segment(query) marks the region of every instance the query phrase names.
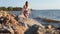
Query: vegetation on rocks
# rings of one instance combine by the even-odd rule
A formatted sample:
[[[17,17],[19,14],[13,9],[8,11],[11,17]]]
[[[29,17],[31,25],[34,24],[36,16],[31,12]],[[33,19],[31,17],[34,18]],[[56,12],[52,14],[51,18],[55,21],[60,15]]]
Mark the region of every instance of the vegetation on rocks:
[[[21,11],[23,9],[20,7],[0,7],[0,12],[1,10],[6,11]]]

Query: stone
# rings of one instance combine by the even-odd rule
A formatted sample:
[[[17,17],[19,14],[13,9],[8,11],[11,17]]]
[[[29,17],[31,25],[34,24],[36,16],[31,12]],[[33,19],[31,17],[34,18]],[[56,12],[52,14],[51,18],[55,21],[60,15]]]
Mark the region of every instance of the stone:
[[[16,33],[16,34],[24,34],[24,32],[26,30],[24,26],[19,25],[18,21],[17,22],[14,15],[8,13],[7,11],[2,11],[0,12],[0,17],[1,19],[0,19],[0,23],[1,25],[0,26],[2,26],[0,28],[2,28],[0,30],[3,29],[3,31],[5,30],[10,31],[11,34],[15,34]],[[15,27],[15,28],[14,27]],[[6,32],[6,31],[5,31]],[[3,33],[3,32],[2,32]]]

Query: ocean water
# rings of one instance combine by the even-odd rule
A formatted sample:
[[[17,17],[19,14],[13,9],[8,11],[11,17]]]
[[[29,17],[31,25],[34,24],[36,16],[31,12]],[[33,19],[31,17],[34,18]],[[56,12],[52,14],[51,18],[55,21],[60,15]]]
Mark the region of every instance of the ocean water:
[[[30,16],[30,18],[34,18],[39,16],[39,17],[52,19],[56,20],[60,20],[60,10],[33,10],[35,11],[31,11]],[[17,15],[21,14],[20,13],[20,11],[10,11],[9,13]]]
[[[31,18],[36,18],[37,22],[38,21],[42,23],[42,24],[46,24],[47,26],[47,24],[52,25],[56,27],[60,27],[60,23],[50,23],[42,21],[41,22],[39,18],[38,20],[37,17],[39,17],[46,18],[55,20],[59,20],[60,22],[60,10],[33,10],[32,12],[31,10],[30,17]],[[20,11],[9,11],[9,13],[17,15],[20,15]]]
[[[60,11],[58,10],[35,10],[37,11],[32,11],[32,17],[36,17],[39,16],[43,18],[47,18],[51,19],[60,20]]]

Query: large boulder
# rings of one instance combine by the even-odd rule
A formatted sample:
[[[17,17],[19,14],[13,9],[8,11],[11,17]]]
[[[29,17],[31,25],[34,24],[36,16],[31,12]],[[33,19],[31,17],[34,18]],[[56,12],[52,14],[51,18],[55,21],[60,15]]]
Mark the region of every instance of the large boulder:
[[[54,30],[56,29],[51,27],[53,26],[49,25],[47,30],[46,28],[45,30],[45,26],[42,25],[42,24],[35,20],[34,19],[26,18],[22,15],[17,16],[19,17],[14,16],[16,15],[10,14],[6,11],[1,11],[0,14],[0,34],[3,33],[8,34],[6,33],[15,34],[48,34],[59,33],[59,30]],[[16,17],[16,18],[15,19],[15,17]]]
[[[8,32],[12,34],[24,34],[25,30],[26,30],[24,26],[21,26],[18,22],[18,20],[17,22],[14,16],[15,15],[10,14],[6,11],[1,11],[0,14],[0,27],[1,25],[0,30],[1,33],[6,32],[4,33]]]
[[[19,15],[18,18],[18,22],[23,26],[26,28],[25,34],[36,34],[40,32],[44,30],[45,28],[46,27],[42,25],[42,24],[35,20],[34,19],[26,18],[23,16]],[[38,31],[39,31],[39,32],[38,32]]]

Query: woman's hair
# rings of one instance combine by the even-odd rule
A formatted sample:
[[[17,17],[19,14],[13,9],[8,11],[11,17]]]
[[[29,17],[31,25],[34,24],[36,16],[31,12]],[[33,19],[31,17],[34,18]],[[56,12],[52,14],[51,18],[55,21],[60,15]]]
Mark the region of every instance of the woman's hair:
[[[26,1],[25,6],[28,7],[28,1]]]

